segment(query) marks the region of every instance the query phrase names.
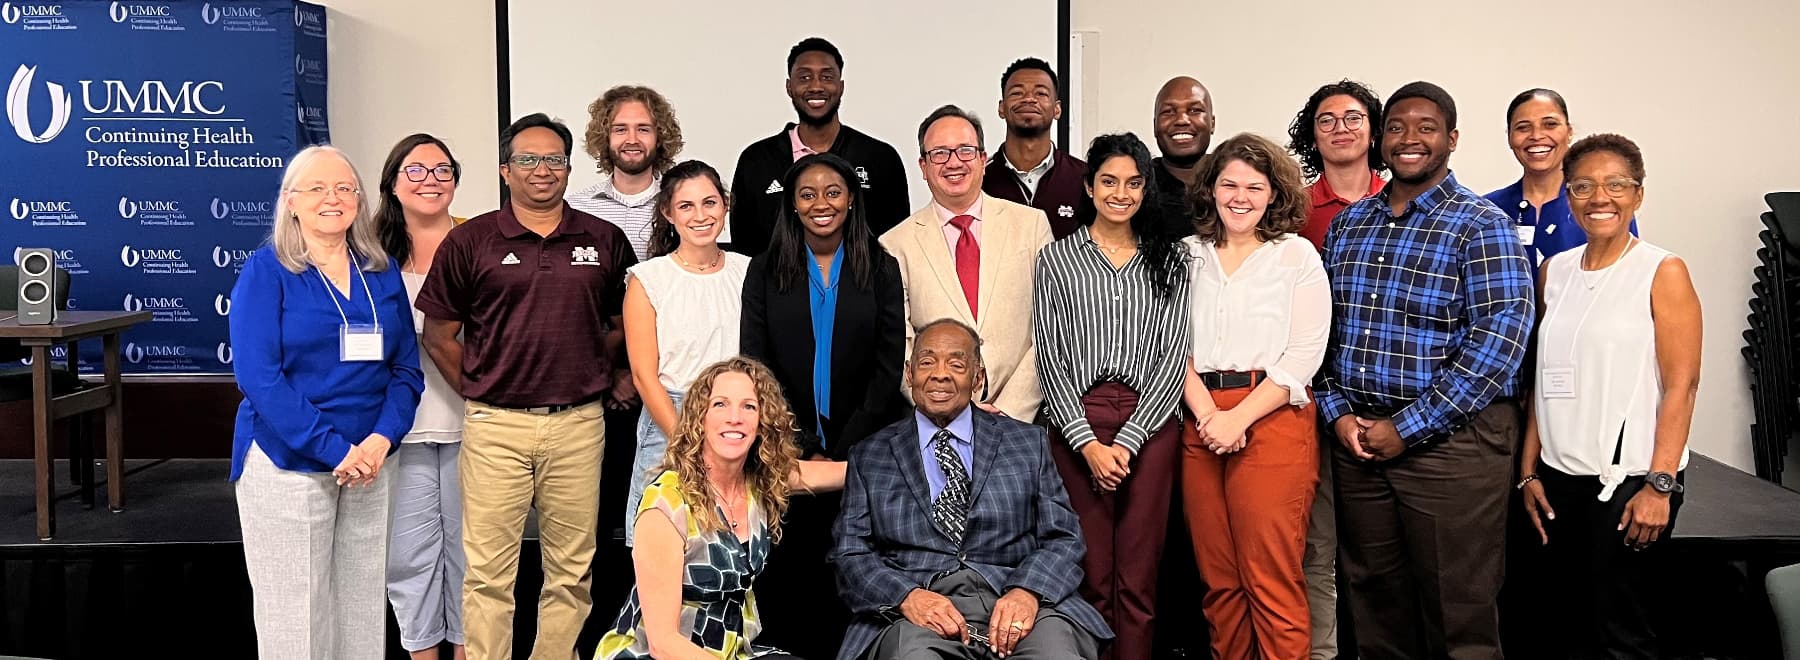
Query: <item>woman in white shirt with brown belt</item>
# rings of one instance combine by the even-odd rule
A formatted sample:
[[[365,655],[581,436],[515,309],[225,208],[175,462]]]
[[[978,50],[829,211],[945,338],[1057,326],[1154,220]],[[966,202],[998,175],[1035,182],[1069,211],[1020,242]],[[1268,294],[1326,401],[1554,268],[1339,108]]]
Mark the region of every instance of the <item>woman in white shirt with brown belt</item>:
[[[1323,360],[1330,325],[1331,301],[1325,271],[1315,246],[1295,233],[1304,225],[1311,202],[1298,166],[1277,144],[1254,134],[1239,134],[1219,146],[1189,187],[1197,234],[1186,241],[1193,255],[1191,291],[1192,346],[1183,394],[1192,418],[1184,425],[1181,487],[1185,516],[1206,590],[1201,606],[1211,626],[1214,658],[1304,658],[1310,654],[1310,618],[1301,563],[1310,511],[1318,481],[1317,412],[1307,387]]]
[[[1529,517],[1546,546],[1543,567],[1560,593],[1541,593],[1538,601],[1554,610],[1542,620],[1567,630],[1543,631],[1564,643],[1571,657],[1660,657],[1648,610],[1655,593],[1647,567],[1657,543],[1667,538],[1682,500],[1682,478],[1700,368],[1702,321],[1699,302],[1684,261],[1669,252],[1632,236],[1628,228],[1643,200],[1645,174],[1641,150],[1625,137],[1601,133],[1575,142],[1564,159],[1564,175],[1574,219],[1588,235],[1587,245],[1552,256],[1543,266],[1535,387],[1522,455],[1520,488]]]

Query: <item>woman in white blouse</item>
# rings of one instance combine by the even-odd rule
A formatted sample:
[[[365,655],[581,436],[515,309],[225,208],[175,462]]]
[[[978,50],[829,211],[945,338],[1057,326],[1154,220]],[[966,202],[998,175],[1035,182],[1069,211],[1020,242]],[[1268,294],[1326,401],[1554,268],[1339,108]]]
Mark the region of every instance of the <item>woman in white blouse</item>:
[[[661,464],[676,423],[682,395],[705,367],[738,354],[739,346],[741,292],[750,257],[721,250],[717,242],[729,212],[726,189],[714,167],[692,159],[678,164],[664,174],[656,202],[650,247],[652,258],[629,268],[623,308],[625,339],[633,380],[643,401],[625,519],[626,544],[632,545],[638,506],[656,467]]]
[[[1310,652],[1309,613],[1301,564],[1310,509],[1318,481],[1317,414],[1307,387],[1323,359],[1330,322],[1330,296],[1323,264],[1311,243],[1295,234],[1304,225],[1310,200],[1298,167],[1275,143],[1254,134],[1240,134],[1219,145],[1189,188],[1196,235],[1185,240],[1191,253],[1191,351],[1185,376],[1184,399],[1192,416],[1184,426],[1181,488],[1186,520],[1206,592],[1201,605],[1211,627],[1214,658],[1306,658]]]
[[[1646,562],[1657,553],[1641,552],[1667,538],[1682,500],[1682,477],[1700,367],[1702,324],[1700,304],[1683,260],[1630,234],[1629,226],[1643,200],[1644,162],[1638,147],[1625,137],[1601,133],[1575,142],[1562,164],[1573,217],[1588,237],[1587,245],[1557,254],[1543,264],[1533,415],[1528,416],[1519,485],[1530,520],[1547,546],[1544,564],[1558,593],[1545,593],[1539,602],[1553,609],[1543,621],[1567,629],[1544,632],[1564,641],[1571,657],[1660,657],[1648,610],[1657,592]]]

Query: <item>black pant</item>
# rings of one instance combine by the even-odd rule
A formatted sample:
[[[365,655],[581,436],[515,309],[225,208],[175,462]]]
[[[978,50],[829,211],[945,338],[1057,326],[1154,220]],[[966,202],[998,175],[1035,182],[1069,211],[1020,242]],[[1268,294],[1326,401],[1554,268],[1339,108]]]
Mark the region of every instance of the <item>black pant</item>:
[[[1339,596],[1350,603],[1358,656],[1365,660],[1410,660],[1420,658],[1448,658],[1452,660],[1498,660],[1502,658],[1495,601],[1504,575],[1504,532],[1515,448],[1520,440],[1520,408],[1515,401],[1495,401],[1450,436],[1431,445],[1414,448],[1392,460],[1370,463],[1355,458],[1340,446],[1333,451],[1339,521],[1340,569],[1346,588]]]
[[[832,658],[836,656],[851,618],[849,611],[837,594],[835,575],[827,559],[832,542],[832,527],[841,508],[841,495],[835,492],[812,495],[796,492],[790,498],[780,540],[771,551],[761,575],[756,579],[755,591],[763,629],[755,642],[774,647],[803,658]]]
[[[1597,477],[1569,475],[1546,466],[1539,469],[1539,477],[1556,519],[1544,522],[1549,542],[1543,549],[1546,592],[1522,599],[1549,610],[1542,623],[1552,628],[1544,633],[1561,641],[1569,659],[1662,659],[1652,625],[1653,599],[1661,594],[1653,585],[1682,500],[1680,492],[1669,496],[1669,523],[1657,541],[1641,552],[1624,544],[1625,532],[1618,529],[1626,505],[1645,485],[1644,477],[1628,477],[1606,502],[1596,499],[1602,487]]]

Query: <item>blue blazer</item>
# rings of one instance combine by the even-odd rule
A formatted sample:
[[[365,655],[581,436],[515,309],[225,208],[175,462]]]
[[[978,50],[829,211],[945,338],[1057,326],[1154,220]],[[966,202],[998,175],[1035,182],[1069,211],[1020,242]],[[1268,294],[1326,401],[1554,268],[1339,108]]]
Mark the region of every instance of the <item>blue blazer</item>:
[[[913,588],[925,588],[934,576],[971,567],[1000,595],[1015,587],[1023,587],[1101,640],[1113,635],[1097,611],[1078,596],[1085,545],[1062,481],[1049,454],[1045,429],[975,410],[971,506],[963,547],[959,548],[930,521],[931,493],[924,469],[916,422],[911,415],[882,429],[852,449],[831,560],[835,568],[841,598],[855,616],[837,658],[844,660],[860,657],[888,625],[902,618],[897,606]]]

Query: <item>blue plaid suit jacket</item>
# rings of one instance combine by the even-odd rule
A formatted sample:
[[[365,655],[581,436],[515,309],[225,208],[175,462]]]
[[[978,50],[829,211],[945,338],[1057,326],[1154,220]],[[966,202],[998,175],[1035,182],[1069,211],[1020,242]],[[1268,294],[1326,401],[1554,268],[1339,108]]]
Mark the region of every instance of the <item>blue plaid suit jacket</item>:
[[[832,558],[842,599],[855,616],[838,655],[839,660],[859,658],[890,623],[902,619],[897,606],[913,588],[924,588],[935,578],[969,566],[1000,594],[1020,586],[1100,639],[1113,637],[1102,618],[1076,591],[1083,577],[1081,561],[1086,551],[1077,519],[1048,450],[1045,429],[976,410],[973,414],[974,427],[971,508],[963,546],[959,548],[930,520],[931,498],[913,415],[886,427],[852,448]]]

